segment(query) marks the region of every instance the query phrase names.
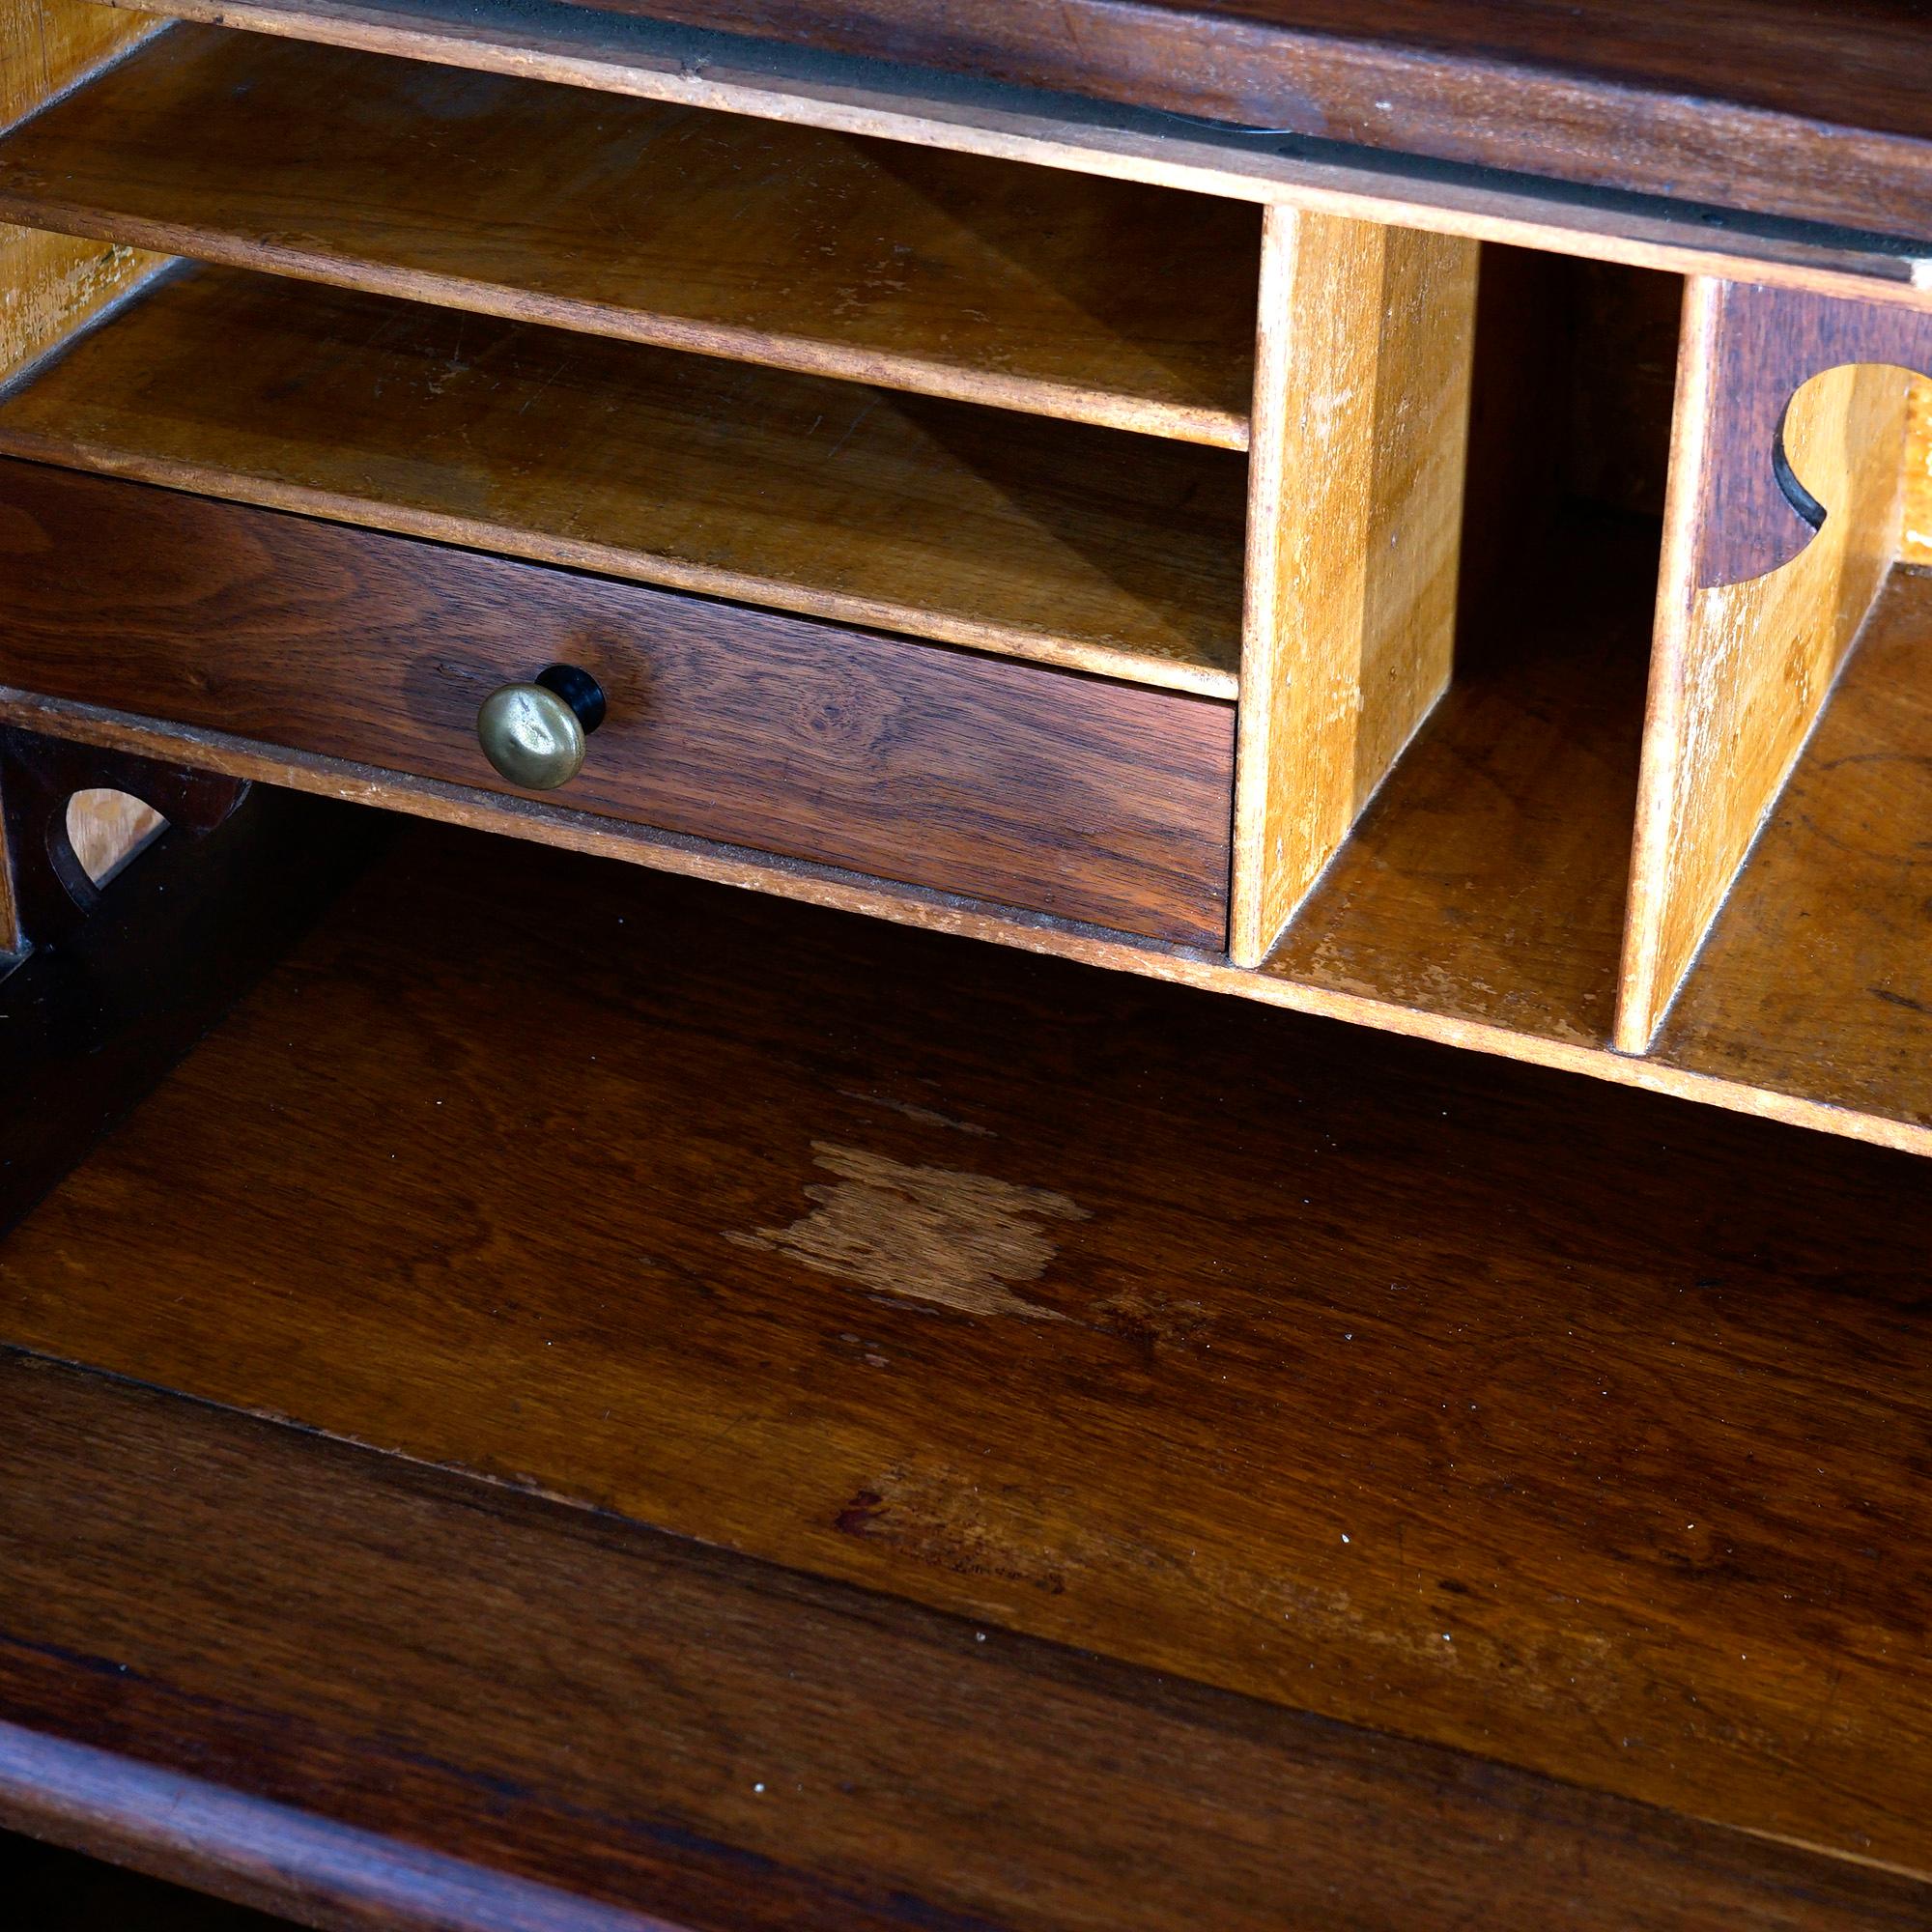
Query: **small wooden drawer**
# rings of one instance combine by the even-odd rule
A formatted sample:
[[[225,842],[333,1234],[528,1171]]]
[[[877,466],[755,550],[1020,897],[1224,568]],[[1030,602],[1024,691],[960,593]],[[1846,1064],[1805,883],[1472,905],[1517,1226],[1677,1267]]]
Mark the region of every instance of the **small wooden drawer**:
[[[464,785],[514,792],[482,756],[475,718],[490,691],[563,661],[591,672],[610,706],[580,777],[547,798],[563,807],[1169,940],[1219,947],[1225,939],[1235,724],[1233,704],[551,569],[128,482],[0,461],[0,682],[31,692]]]

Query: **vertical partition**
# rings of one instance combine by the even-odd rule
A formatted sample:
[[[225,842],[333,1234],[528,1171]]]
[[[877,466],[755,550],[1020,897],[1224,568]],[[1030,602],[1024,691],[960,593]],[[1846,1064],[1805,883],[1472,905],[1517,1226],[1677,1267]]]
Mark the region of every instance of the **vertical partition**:
[[[1451,668],[1474,325],[1477,249],[1474,242],[1273,207],[1264,227],[1252,441],[1231,950],[1237,964],[1259,964],[1444,687]]]
[[[1826,701],[1837,669],[1882,586],[1898,546],[1907,380],[1899,368],[1860,361],[1859,328],[1863,308],[1693,276],[1688,284],[1653,663],[1615,1043],[1624,1053],[1645,1051]],[[1874,329],[1899,326],[1885,312],[1874,313]]]

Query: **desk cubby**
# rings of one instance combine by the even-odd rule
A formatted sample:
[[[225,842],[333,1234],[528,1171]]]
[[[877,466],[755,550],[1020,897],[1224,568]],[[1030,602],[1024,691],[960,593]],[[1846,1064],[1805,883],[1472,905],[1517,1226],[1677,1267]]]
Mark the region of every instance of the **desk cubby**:
[[[964,853],[991,790],[1036,796],[1056,832],[1023,865],[896,862],[855,829],[882,767],[857,765],[824,795],[817,825],[619,804],[598,768],[554,800],[511,801],[416,731],[346,733],[31,668],[24,639],[1,667],[14,722],[154,755],[176,725],[222,772],[358,795],[1433,1037],[1924,1150],[1923,921],[1901,830],[1874,829],[1860,860],[1855,972],[1813,938],[1835,931],[1777,799],[1869,706],[1831,720],[1833,686],[1874,609],[1892,664],[1912,658],[1917,596],[1897,558],[1904,377],[1866,363],[1802,383],[1772,451],[1741,398],[1775,345],[1814,325],[1835,358],[1914,356],[1921,298],[1801,237],[1703,237],[1665,216],[1613,235],[1599,214],[1326,163],[1215,129],[767,47],[570,9],[190,1],[0,140],[0,215],[116,249],[134,286],[17,372],[0,402],[0,454],[577,574],[587,609],[616,581],[715,602],[720,632],[757,611],[813,622],[796,636],[958,693],[960,718],[989,718],[1017,660],[1041,669],[1024,753],[977,786],[917,736],[891,766]],[[1815,540],[1774,531],[1773,464],[1831,508]],[[1814,991],[1772,1008],[1741,986],[1740,949],[1797,976]],[[1771,568],[1720,582],[1711,558],[1756,542]]]

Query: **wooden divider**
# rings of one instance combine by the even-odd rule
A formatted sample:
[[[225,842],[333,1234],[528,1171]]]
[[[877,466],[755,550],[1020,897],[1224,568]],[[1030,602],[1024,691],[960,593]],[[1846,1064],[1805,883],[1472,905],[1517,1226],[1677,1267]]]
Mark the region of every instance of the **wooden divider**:
[[[14,374],[158,267],[160,258],[130,248],[0,222],[0,382]],[[88,71],[155,33],[161,23],[147,16],[70,0],[0,0],[0,127],[32,113]],[[0,845],[0,959],[23,950],[4,847]],[[96,855],[108,870],[132,845],[116,845],[116,828],[103,821],[97,838],[90,823]]]
[[[1907,379],[1897,367],[1844,364],[1811,378],[1792,399],[1782,437],[1792,472],[1828,512],[1815,537],[1788,564],[1740,582],[1711,582],[1699,560],[1715,551],[1709,526],[1725,509],[1726,466],[1774,461],[1773,451],[1734,448],[1718,418],[1733,377],[1719,375],[1727,308],[1756,293],[1741,285],[1694,276],[1688,283],[1644,754],[1614,1045],[1627,1054],[1646,1051],[1828,698],[1836,672],[1883,585],[1899,542]]]
[[[1272,207],[1264,223],[1249,493],[1248,548],[1231,951],[1237,965],[1260,964],[1448,680],[1451,668],[1474,329],[1477,244],[1470,241]]]

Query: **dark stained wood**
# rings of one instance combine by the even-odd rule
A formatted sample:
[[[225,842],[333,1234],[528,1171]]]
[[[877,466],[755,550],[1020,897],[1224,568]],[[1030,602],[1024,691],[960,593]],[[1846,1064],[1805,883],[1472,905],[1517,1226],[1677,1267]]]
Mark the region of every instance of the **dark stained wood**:
[[[168,832],[107,886],[92,917],[0,980],[0,1229],[12,1225],[149,1091],[283,952],[388,837],[381,815],[257,787],[244,807],[205,838]]]
[[[0,808],[4,808],[6,859],[12,867],[12,897],[22,936],[29,946],[44,945],[70,932],[99,907],[102,894],[76,852],[70,832],[68,807],[76,793],[99,787],[139,799],[184,833],[197,836],[214,830],[237,809],[248,791],[246,782],[114,752],[66,743],[12,727],[0,727]]]
[[[1611,1032],[1636,784],[1657,547],[1654,525],[1574,511],[1463,621],[1455,681],[1262,969],[1269,975],[1557,1038],[1602,1045]]]
[[[1932,228],[1932,31],[1917,0],[1008,0],[995,8],[965,0],[602,0],[615,11],[946,69],[1347,143],[1923,239]]]
[[[1726,585],[1760,577],[1793,560],[1809,543],[1833,505],[1816,502],[1782,461],[1782,431],[1791,398],[1809,379],[1843,364],[1887,364],[1932,376],[1932,314],[1751,285],[1720,285],[1713,291],[1710,451],[1698,473],[1694,571],[1698,588]]]
[[[1653,1050],[1664,1062],[1809,1094],[1845,1107],[1932,1123],[1932,579],[1917,571],[1894,570],[1801,759],[1713,927]]]
[[[1932,1771],[1926,1293],[1932,1193],[1911,1158],[1082,968],[601,866],[512,842],[424,829],[341,900],[326,925],[0,1247],[0,1338],[621,1514],[671,1532],[1322,1716],[1387,1729],[1729,1825],[1923,1873]],[[622,1591],[625,1642],[652,1593]],[[266,1551],[292,1587],[317,1566]],[[357,1698],[382,1677],[331,1672]],[[558,1669],[568,1643],[524,1645]],[[167,1732],[152,1709],[127,1735]],[[543,1586],[567,1620],[578,1595]]]
[[[738,364],[226,270],[203,268],[157,286],[0,405],[0,450],[807,612],[1231,696],[1239,625],[1244,469],[1239,455]]]
[[[277,1932],[288,1923],[184,1890],[36,1840],[11,1835],[0,1837],[0,1888],[15,1924],[36,1932]]]
[[[1244,447],[1253,365],[1261,220],[1254,207],[1071,173],[343,50],[184,24],[0,141],[0,215],[22,223],[632,339],[1220,444]]]
[[[1217,950],[1225,940],[1234,746],[1233,708],[1220,702],[848,630],[38,466],[0,463],[0,683],[497,792],[508,789],[476,744],[476,713],[492,690],[565,660],[597,678],[611,707],[579,778],[548,798],[580,810]]]
[[[657,1927],[972,1928],[1420,1928],[1466,1920],[1596,1929],[1905,1927],[1923,1923],[1925,1886],[1140,1671],[304,1436],[10,1355],[0,1357],[0,1808],[250,1898],[286,1899],[319,1925],[553,1928],[564,1932]]]

